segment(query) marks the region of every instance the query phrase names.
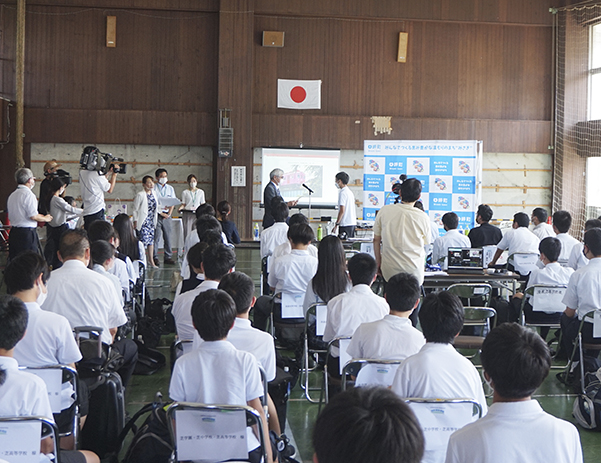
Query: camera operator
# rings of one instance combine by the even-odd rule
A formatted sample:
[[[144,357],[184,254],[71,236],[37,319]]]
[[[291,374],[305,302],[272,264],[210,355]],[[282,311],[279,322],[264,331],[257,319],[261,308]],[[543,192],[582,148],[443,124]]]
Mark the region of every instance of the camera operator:
[[[84,221],[84,227],[87,231],[91,223],[97,220],[104,220],[105,216],[105,210],[104,193],[112,193],[116,183],[117,176],[112,165],[111,165],[105,176],[95,170],[87,170],[83,169],[79,171],[79,180],[84,211],[83,215]]]

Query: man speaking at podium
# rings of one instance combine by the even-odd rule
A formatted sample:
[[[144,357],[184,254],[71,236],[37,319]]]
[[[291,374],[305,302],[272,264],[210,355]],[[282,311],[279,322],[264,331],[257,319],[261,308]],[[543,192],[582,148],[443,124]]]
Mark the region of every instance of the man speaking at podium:
[[[270,172],[270,181],[265,188],[264,193],[264,200],[263,200],[265,211],[263,221],[263,230],[271,226],[275,223],[271,210],[272,202],[273,198],[279,197],[283,199],[280,193],[279,185],[283,177],[284,172],[282,169],[276,168]],[[298,202],[298,200],[286,202],[289,207],[295,206]]]

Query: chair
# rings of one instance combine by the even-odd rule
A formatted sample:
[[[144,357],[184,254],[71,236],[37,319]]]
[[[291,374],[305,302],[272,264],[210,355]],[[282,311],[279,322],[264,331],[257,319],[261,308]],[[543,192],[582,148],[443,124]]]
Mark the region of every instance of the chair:
[[[191,351],[193,346],[193,340],[186,340],[176,339],[170,347],[170,353],[171,371],[172,373],[176,361],[182,356],[187,353]]]
[[[492,293],[492,285],[485,283],[458,283],[452,285],[447,288],[448,291],[462,299],[467,300],[467,305],[464,307],[489,307]],[[483,304],[472,305],[472,299],[481,300]]]
[[[55,455],[54,463],[60,463],[60,452],[58,442],[58,431],[55,424],[46,418],[37,416],[29,417],[10,417],[0,418],[0,428],[3,430],[0,433],[0,449],[3,451],[0,457],[6,458],[12,463],[36,463],[40,461],[40,440],[48,437],[52,438],[53,449],[52,454]]]
[[[496,323],[496,313],[495,309],[488,307],[466,307],[464,310],[464,327],[468,326],[477,327],[482,327],[480,335],[460,335],[456,337],[453,343],[456,349],[480,350],[483,342],[487,333],[491,329],[490,320],[493,316]],[[476,354],[466,357],[473,358]],[[494,322],[492,327],[494,329]]]
[[[137,261],[138,265],[138,278],[133,287],[131,291],[131,296],[134,303],[134,308],[139,316],[144,316],[145,312],[145,292],[146,288],[145,283],[145,278],[146,268],[141,261]]]
[[[348,378],[352,376],[356,377],[353,383],[354,387],[377,386],[390,387],[393,383],[396,372],[402,361],[398,360],[374,359],[352,359],[344,365],[342,375],[342,390],[347,390]]]
[[[320,302],[312,304],[308,309],[305,318],[304,342],[303,359],[303,366],[301,372],[301,387],[305,392],[305,396],[308,401],[312,403],[320,402],[309,395],[311,391],[317,391],[322,389],[314,387],[312,389],[309,384],[309,372],[314,370],[318,363],[318,356],[327,354],[327,347],[316,347],[315,344],[319,342],[325,344],[322,340],[323,327],[327,316],[327,303]],[[310,357],[312,357],[315,365],[312,369],[309,364]],[[310,336],[314,339],[313,346],[310,340]],[[314,325],[311,324],[315,321]],[[318,317],[318,311],[320,316]]]
[[[261,261],[261,274],[260,295],[270,295],[271,291],[268,282],[268,270],[269,256],[264,256]]]
[[[71,425],[69,429],[58,434],[60,438],[73,436],[74,448],[77,448],[79,434],[80,424],[78,379],[78,374],[76,370],[66,365],[53,365],[41,367],[27,367],[19,368],[40,377],[45,382],[49,397],[52,413],[55,415],[63,413],[68,413],[71,418]],[[72,391],[71,395],[72,403],[67,407],[63,408],[61,397],[63,385],[69,383]]]
[[[574,362],[574,358],[577,350],[581,351],[580,362],[582,366],[582,351],[584,350],[601,351],[601,344],[588,343],[582,342],[582,328],[586,322],[594,323],[594,316],[596,311],[601,311],[601,309],[596,309],[585,314],[580,322],[578,332],[573,345],[572,353],[564,371],[564,372],[557,374],[561,381],[565,382],[572,369]]]
[[[321,407],[322,398],[325,396],[325,403],[329,403],[329,387],[331,379],[335,383],[342,385],[342,381],[336,377],[330,377],[328,365],[331,357],[333,357],[332,352],[335,347],[339,352],[339,364],[340,366],[338,374],[341,375],[343,370],[343,366],[351,359],[346,350],[351,340],[351,336],[343,336],[341,337],[337,337],[329,342],[326,355],[326,361],[324,367],[324,380],[322,386],[322,391],[319,402]]]
[[[531,271],[537,268],[537,264],[539,260],[539,253],[522,253],[518,252],[511,255],[508,259],[507,263],[513,265],[515,271],[523,277],[525,277],[529,275]]]
[[[442,399],[408,398],[405,400],[417,417],[424,432],[425,448],[424,461],[437,461],[441,458],[429,460],[427,456],[438,455],[444,460],[449,439],[452,433],[470,423],[482,417],[482,407],[475,400],[464,398]]]
[[[248,447],[247,440],[251,434],[246,427],[256,426],[262,459],[267,462],[266,444],[263,437],[263,424],[257,411],[247,406],[219,405],[210,405],[194,403],[173,402],[167,410],[168,423],[174,446],[173,462],[203,459],[203,461],[248,461]]]
[[[278,341],[279,347],[294,351],[297,359],[302,356],[302,340],[305,324],[305,319],[303,311],[304,293],[293,294],[293,293],[279,292],[273,296],[271,302],[272,306],[270,311],[271,329],[272,336]]]

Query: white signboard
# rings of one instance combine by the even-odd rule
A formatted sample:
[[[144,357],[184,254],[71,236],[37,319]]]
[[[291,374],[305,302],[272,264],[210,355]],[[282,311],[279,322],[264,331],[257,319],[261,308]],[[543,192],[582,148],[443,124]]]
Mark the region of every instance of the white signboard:
[[[305,294],[298,294],[282,293],[281,308],[281,313],[282,319],[295,318],[304,318],[304,312],[303,308],[304,298]]]
[[[231,187],[246,187],[246,166],[231,166]]]
[[[327,306],[323,305],[318,305],[320,306],[316,306],[316,336],[323,336],[327,319]]]
[[[5,460],[11,463],[38,463],[41,459],[40,449],[41,431],[41,422],[37,421],[25,421],[21,422],[0,422],[0,459]]]
[[[62,387],[62,371],[59,369],[27,369],[27,372],[31,373],[41,378],[45,382],[52,411],[52,413],[60,413],[62,409],[61,403]]]

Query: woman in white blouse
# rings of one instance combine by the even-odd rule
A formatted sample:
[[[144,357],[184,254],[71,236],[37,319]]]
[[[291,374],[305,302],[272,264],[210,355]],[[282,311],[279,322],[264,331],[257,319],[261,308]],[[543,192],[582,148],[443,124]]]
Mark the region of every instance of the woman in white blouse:
[[[63,180],[59,178],[53,178],[50,182],[48,202],[46,207],[53,219],[47,225],[47,240],[44,252],[44,256],[49,266],[55,269],[63,266],[57,255],[61,236],[69,227],[67,222],[72,219],[82,215],[83,209],[74,207],[67,203],[62,197],[67,186]]]
[[[201,189],[197,188],[197,178],[194,174],[190,174],[187,178],[187,182],[190,188],[182,192],[182,204],[179,209],[179,211],[183,212],[182,219],[183,217],[183,222],[184,240],[192,230],[196,219],[195,210],[201,205],[205,203],[205,192]]]
[[[157,213],[158,201],[154,192],[154,182],[152,177],[147,175],[143,179],[143,190],[136,194],[133,205],[133,216],[134,226],[139,233],[139,239],[146,248],[149,256],[147,262],[153,267],[157,267],[154,263],[153,259],[154,243],[154,233],[157,221]]]

